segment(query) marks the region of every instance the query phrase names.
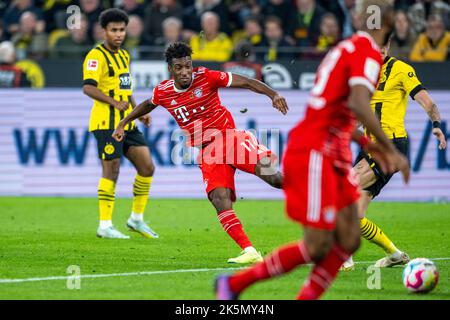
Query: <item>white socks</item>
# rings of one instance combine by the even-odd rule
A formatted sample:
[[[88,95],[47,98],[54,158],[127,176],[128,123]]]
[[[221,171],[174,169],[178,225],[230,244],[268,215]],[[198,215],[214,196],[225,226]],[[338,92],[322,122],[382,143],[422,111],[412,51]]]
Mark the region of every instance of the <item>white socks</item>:
[[[110,220],[100,220],[100,229],[105,229],[111,227],[112,227],[112,221]]]
[[[244,252],[247,253],[255,253],[257,252],[255,248],[251,246],[249,247],[244,248]]]
[[[131,217],[132,220],[139,221],[143,221],[143,218],[144,214],[142,213],[138,213],[132,212],[130,217]]]

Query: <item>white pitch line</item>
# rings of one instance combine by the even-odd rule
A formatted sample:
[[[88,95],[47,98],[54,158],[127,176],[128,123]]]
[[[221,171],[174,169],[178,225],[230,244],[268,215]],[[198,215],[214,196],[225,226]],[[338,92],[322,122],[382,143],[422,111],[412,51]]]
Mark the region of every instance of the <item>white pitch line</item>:
[[[0,279],[0,283],[13,283],[32,282],[43,281],[64,280],[78,278],[96,278],[119,277],[133,276],[152,275],[162,274],[181,273],[208,272],[221,271],[232,271],[244,269],[246,267],[241,267],[239,268],[219,268],[187,269],[171,270],[149,271],[136,272],[120,273],[90,275],[70,276],[62,276],[40,277],[33,278],[15,279]],[[450,257],[441,257],[439,258],[430,258],[428,259],[436,261],[443,260],[450,260]],[[356,261],[355,264],[371,264],[375,263],[375,261]]]

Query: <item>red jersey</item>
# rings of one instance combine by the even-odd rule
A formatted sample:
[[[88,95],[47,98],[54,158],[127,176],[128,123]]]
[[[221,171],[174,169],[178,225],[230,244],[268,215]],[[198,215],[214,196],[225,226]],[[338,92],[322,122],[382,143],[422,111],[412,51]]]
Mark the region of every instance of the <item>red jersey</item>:
[[[365,32],[358,32],[350,38],[341,42],[329,52],[319,66],[315,82],[307,105],[306,116],[290,133],[288,149],[292,151],[299,150],[316,150],[331,158],[347,165],[351,163],[352,157],[350,146],[351,136],[356,124],[355,116],[348,106],[348,100],[351,86],[358,84],[364,85],[373,93],[379,78],[379,74],[382,64],[382,58],[379,48],[370,35]]]
[[[192,76],[193,78],[189,88],[182,90],[176,88],[173,79],[162,81],[153,91],[152,103],[155,105],[160,105],[167,109],[176,121],[181,129],[183,129],[188,139],[187,144],[193,146],[200,146],[210,142],[212,137],[219,132],[225,132],[226,129],[235,129],[235,124],[231,114],[221,103],[218,93],[218,88],[231,86],[232,78],[231,73],[210,70],[204,67],[194,68]]]

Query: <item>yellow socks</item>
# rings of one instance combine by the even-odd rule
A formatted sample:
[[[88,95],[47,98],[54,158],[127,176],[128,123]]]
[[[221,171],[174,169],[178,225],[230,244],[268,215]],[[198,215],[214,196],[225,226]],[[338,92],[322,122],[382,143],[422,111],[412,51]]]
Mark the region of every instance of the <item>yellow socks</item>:
[[[366,218],[360,219],[360,225],[362,236],[367,240],[377,245],[383,249],[386,253],[390,255],[399,250],[396,247],[392,242],[383,232],[377,225]]]
[[[105,228],[112,226],[112,216],[115,200],[115,182],[104,178],[101,178],[99,182],[98,189],[99,208],[100,218],[100,227],[104,229]]]
[[[147,204],[152,177],[144,177],[137,174],[134,181],[133,190],[133,196],[134,194],[132,209],[132,218],[135,220],[143,220],[143,215]]]

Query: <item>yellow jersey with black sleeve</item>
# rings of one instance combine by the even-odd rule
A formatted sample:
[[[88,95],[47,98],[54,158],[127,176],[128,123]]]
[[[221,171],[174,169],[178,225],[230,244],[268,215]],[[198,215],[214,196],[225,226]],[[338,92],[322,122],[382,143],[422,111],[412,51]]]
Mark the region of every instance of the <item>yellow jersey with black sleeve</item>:
[[[130,101],[130,106],[126,111],[121,111],[106,103],[94,99],[89,124],[89,131],[102,130],[112,130],[116,128],[120,120],[129,114],[132,110],[131,104],[132,88],[132,80],[130,72],[130,56],[126,50],[120,49],[116,52],[110,51],[102,44],[90,50],[85,59],[83,66],[83,85],[87,84],[96,86],[102,93],[113,98],[118,101]],[[136,128],[134,121],[125,127],[127,131]]]
[[[404,62],[391,57],[386,57],[383,64],[378,85],[371,101],[371,108],[377,116],[380,121],[381,127],[389,139],[408,137],[404,123],[408,101],[408,94],[413,99],[420,90],[425,89],[419,80],[413,67]],[[372,135],[374,141],[375,139]]]

